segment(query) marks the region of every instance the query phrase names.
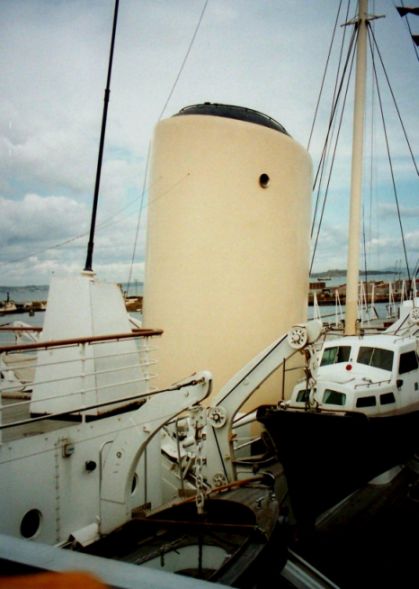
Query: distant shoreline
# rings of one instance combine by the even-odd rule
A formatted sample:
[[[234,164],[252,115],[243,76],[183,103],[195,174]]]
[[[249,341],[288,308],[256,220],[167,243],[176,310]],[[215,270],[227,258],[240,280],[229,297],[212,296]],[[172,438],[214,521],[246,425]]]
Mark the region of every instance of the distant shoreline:
[[[310,274],[309,278],[319,278],[326,277],[331,278],[342,277],[346,277],[348,271],[344,269],[332,269],[327,271],[315,272]],[[35,284],[30,284],[28,285],[0,285],[0,290],[4,291],[8,289],[29,290],[41,290],[50,289],[48,284],[33,285]],[[395,269],[393,270],[368,270],[366,273],[363,269],[358,273],[362,276],[387,275],[401,274],[400,269]],[[138,281],[130,284],[129,290],[137,288],[141,290],[145,287],[143,282]],[[127,288],[127,283],[121,283],[125,291]]]
[[[0,285],[0,291],[7,291],[8,289],[13,290],[26,290],[30,291],[45,290],[49,290],[49,284],[40,284],[38,285],[30,284],[28,285]],[[145,283],[137,281],[130,283],[129,288],[130,290],[135,289],[143,289]],[[127,283],[120,283],[114,282],[120,285],[125,291],[128,287]],[[108,280],[103,282],[109,282]]]
[[[346,270],[340,270],[337,269],[333,270],[318,272],[314,272],[309,276],[318,278],[319,277],[335,277],[346,276],[347,272]],[[361,275],[392,275],[401,272],[398,270],[373,270],[363,271],[363,270],[358,273]]]

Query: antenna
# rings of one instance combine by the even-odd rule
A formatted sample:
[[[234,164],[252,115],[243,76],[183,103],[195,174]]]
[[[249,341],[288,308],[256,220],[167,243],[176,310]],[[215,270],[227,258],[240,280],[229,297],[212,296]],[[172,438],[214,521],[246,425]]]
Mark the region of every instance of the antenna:
[[[96,178],[92,211],[90,231],[87,253],[84,271],[92,271],[93,254],[94,246],[94,238],[100,181],[103,156],[103,152],[108,108],[110,93],[110,86],[112,66],[114,47],[116,29],[119,4],[119,0],[115,0],[114,17],[108,69],[107,83],[104,96],[104,106],[103,110],[101,131]]]

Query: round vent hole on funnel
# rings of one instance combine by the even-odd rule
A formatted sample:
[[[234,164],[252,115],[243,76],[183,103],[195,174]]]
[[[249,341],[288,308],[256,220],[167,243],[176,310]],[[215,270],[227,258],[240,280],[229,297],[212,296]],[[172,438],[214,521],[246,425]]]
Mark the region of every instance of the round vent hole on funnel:
[[[268,174],[264,173],[262,173],[259,178],[259,183],[262,188],[267,188],[270,182],[270,178]]]

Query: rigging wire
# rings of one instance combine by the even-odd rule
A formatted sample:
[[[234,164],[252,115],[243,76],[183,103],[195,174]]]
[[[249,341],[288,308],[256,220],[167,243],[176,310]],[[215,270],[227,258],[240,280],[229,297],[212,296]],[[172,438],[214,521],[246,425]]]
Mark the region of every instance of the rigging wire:
[[[318,189],[316,200],[316,212],[313,218],[310,237],[312,240],[314,232],[318,204],[320,200],[321,189],[323,180],[323,176],[325,172],[326,156],[329,152],[329,143],[331,142],[330,133],[332,129],[332,125],[337,115],[337,109],[349,63],[350,63],[349,72],[352,71],[356,43],[354,42],[356,34],[354,33],[351,40],[347,55],[346,61],[335,102],[332,113],[333,119],[331,118],[329,122],[329,129],[328,129],[322,156],[323,160],[322,169]],[[343,113],[347,95],[350,77],[350,72],[347,80],[347,84],[344,95],[343,106],[341,111],[340,120],[338,127],[336,140],[329,171],[329,177],[324,194],[321,213],[317,228],[317,234],[313,251],[311,266],[312,269],[320,231],[324,214],[325,206],[327,199],[331,175],[334,164],[338,139],[340,134],[340,129],[342,122]]]
[[[417,60],[419,61],[419,49],[416,42],[415,41],[415,36],[412,31],[409,20],[408,13],[404,15],[399,11],[396,5],[397,4],[394,4],[396,9],[399,12],[400,16],[405,16],[405,22],[412,40],[412,42]],[[403,0],[400,0],[400,3],[403,8],[405,8]]]
[[[46,247],[42,249],[24,256],[11,260],[0,260],[0,267],[21,262],[31,258],[33,256],[38,256],[41,254],[51,250],[57,249],[77,240],[82,239],[89,235],[89,231],[87,230],[83,233],[77,235],[58,243]],[[115,219],[131,206],[137,202],[138,198],[137,196],[136,198],[120,209],[115,213],[96,226],[102,229],[112,224],[115,225],[125,220],[125,215],[115,222]],[[153,203],[167,195],[190,175],[189,173],[179,178],[169,187],[164,191],[155,195],[152,201]]]
[[[375,135],[374,130],[374,124],[375,120],[374,116],[371,116],[370,149],[369,183],[369,221],[368,225],[369,229],[369,240],[371,240],[372,230],[372,211],[373,189],[373,177],[374,155],[374,139]],[[368,266],[367,247],[365,211],[365,204],[363,200],[362,205],[362,230],[363,244],[364,266],[364,272],[366,287],[366,302],[368,308]],[[374,113],[375,95],[375,88],[372,80],[371,87],[371,113]],[[375,0],[374,0],[372,6],[372,14],[376,14],[375,7]],[[371,21],[370,25],[372,29],[374,27],[375,21]],[[373,47],[371,51],[375,51]]]
[[[313,273],[312,272],[319,237],[329,190],[336,154],[340,133],[342,126],[343,118],[350,82],[351,74],[353,67],[355,56],[355,51],[356,43],[352,43],[359,30],[357,27],[357,31],[352,37],[346,61],[344,73],[346,73],[347,65],[350,60],[349,74],[347,77],[342,107],[338,126],[338,130],[333,151],[331,166],[330,166],[328,178],[323,201],[321,214],[317,230],[315,242],[313,248],[312,256],[310,266],[309,274]],[[341,79],[341,87],[342,89],[344,78]],[[339,95],[341,90],[340,88]]]
[[[341,66],[342,55],[345,38],[346,28],[345,30],[341,46],[339,61],[336,76],[335,85],[332,98],[332,103],[331,112],[329,118],[329,123],[319,164],[314,180],[313,187],[316,186],[319,174],[320,168],[323,162],[326,157],[327,148],[329,139],[336,110],[338,103],[340,93],[348,62],[348,56],[345,63],[344,70],[341,76],[341,81],[338,89],[337,90]],[[352,45],[354,41],[354,31],[353,33],[350,42],[348,53],[349,54]]]
[[[317,186],[317,193],[315,205],[315,209],[313,215],[311,231],[310,237],[313,237],[314,230],[320,198],[322,181],[325,170],[326,161],[328,157],[335,118],[340,96],[350,57],[351,52],[355,42],[356,33],[354,28],[350,41],[346,59],[342,74],[341,70],[344,42],[345,44],[346,28],[342,41],[334,89],[333,93],[332,104],[328,127],[320,159],[315,176],[313,187],[313,192]],[[340,83],[339,82],[339,77],[341,74]]]
[[[147,155],[142,188],[140,205],[135,234],[132,255],[129,270],[127,282],[127,295],[129,293],[134,265],[134,261],[136,253],[140,227],[144,208],[144,202],[146,190],[146,184],[148,176],[149,166],[149,162],[151,150],[151,145],[149,141],[147,152]]]
[[[204,15],[208,6],[209,0],[205,0],[196,25],[186,52],[174,81],[158,118],[158,122],[162,118],[171,99],[182,74],[187,61],[202,23]],[[135,259],[140,227],[143,213],[150,159],[151,149],[151,144],[149,143],[147,154],[140,204],[140,208],[138,216],[133,249],[133,250],[127,283],[127,294],[128,294],[130,287]]]
[[[408,136],[400,112],[389,78],[384,64],[380,50],[373,31],[371,29],[371,35],[378,55],[380,59],[381,64],[388,86],[391,95],[405,138],[411,157],[414,166],[417,174],[419,175],[419,171]]]
[[[367,260],[367,256],[366,239],[365,222],[364,207],[364,203],[362,206],[362,237],[363,249],[364,265],[364,269],[365,281],[367,284],[367,290],[368,288],[368,281]],[[368,291],[367,293],[366,292],[368,298]],[[367,301],[367,306],[368,304],[368,299]]]
[[[76,241],[87,236],[89,233],[87,230],[85,233],[75,236],[64,241],[37,251],[25,256],[11,260],[4,261],[0,261],[0,266],[6,266],[6,265],[19,263],[28,259],[34,256],[37,256],[50,250],[56,249],[64,246],[71,242]]]
[[[387,128],[385,122],[383,106],[380,89],[378,81],[377,70],[375,60],[375,54],[371,53],[372,57],[372,66],[376,85],[378,101],[379,103],[385,141],[390,170],[398,218],[401,234],[402,243],[409,283],[411,280],[404,234],[400,211],[399,201],[392,162],[388,138]],[[367,27],[369,38],[370,36],[370,26]],[[369,46],[371,51],[371,38],[370,40]]]
[[[318,183],[317,193],[315,201],[310,238],[312,238],[320,200],[321,188],[326,161],[328,159],[329,149],[328,133],[325,139],[323,150],[317,169],[313,185],[313,192],[314,192],[320,173],[320,179]],[[329,122],[333,121],[333,106],[335,103],[340,73],[342,65],[343,53],[347,29],[345,27],[340,48],[337,68],[336,72],[335,81],[332,97],[332,107]],[[347,21],[350,3],[351,0],[348,0],[345,23]],[[313,123],[313,129],[314,127],[314,121]],[[319,100],[320,102],[320,95]]]
[[[60,242],[53,244],[42,249],[24,256],[11,260],[0,260],[0,266],[5,265],[21,262],[27,260],[33,256],[37,256],[48,251],[60,248],[72,242],[76,241],[85,237],[89,235],[89,231],[87,230],[82,233],[72,237]],[[122,213],[127,209],[137,202],[138,198],[137,197],[119,209],[114,213],[101,222],[97,224],[96,229],[101,228],[101,229],[108,226]]]
[[[195,29],[188,47],[176,77],[158,119],[159,120],[161,119],[165,111],[179,81],[181,75],[191,52],[194,43],[201,25],[209,0],[205,0],[204,4],[197,22]]]
[[[374,44],[370,41],[370,50],[373,57],[374,67],[374,71],[381,112],[382,120],[386,139],[387,151],[389,160],[398,215],[402,238],[403,247],[407,272],[410,281],[410,272],[407,257],[407,253],[401,217],[397,191],[394,178],[387,133],[385,126],[381,97],[379,90],[374,57],[374,46],[379,56],[393,100],[404,134],[417,174],[418,169],[402,118],[383,62],[379,48],[376,42],[373,30],[370,23],[368,29],[369,35],[374,39]],[[322,209],[316,235],[310,268],[310,274],[312,271],[315,255],[326,202],[330,178],[330,173],[323,201]],[[319,177],[320,170],[320,166],[324,166],[324,159],[328,148],[329,136],[331,132],[331,120],[330,122],[318,170],[317,171],[314,188]],[[313,237],[320,195],[320,188],[324,171],[322,167],[316,203],[315,212],[312,223],[311,236]],[[365,272],[367,271],[366,264],[366,237],[364,228],[363,238],[364,242],[365,266]],[[333,104],[332,115],[335,116],[336,104]],[[335,145],[333,158],[336,151],[336,145]],[[364,208],[363,210],[363,223],[364,221]],[[371,171],[371,182],[372,180],[372,169]]]
[[[375,117],[371,115],[370,147],[370,159],[369,182],[369,212],[368,216],[369,238],[370,242],[372,238],[373,205],[374,195],[373,185],[374,187],[374,160],[375,144],[374,140],[375,136]],[[371,112],[375,112],[374,106],[376,101],[374,84],[372,82],[371,89]],[[367,258],[365,257],[365,270],[366,272]],[[372,22],[370,27],[374,27],[374,22]],[[365,219],[363,216],[363,223],[365,223]],[[377,232],[379,235],[379,226]],[[370,49],[374,52],[374,48]],[[367,255],[365,251],[365,256]]]
[[[314,129],[317,118],[319,106],[323,91],[327,72],[331,55],[332,48],[334,43],[334,39],[336,34],[337,26],[338,21],[342,5],[343,0],[340,0],[334,26],[330,44],[324,70],[319,93],[316,105],[312,124],[307,145],[306,149],[309,150]]]

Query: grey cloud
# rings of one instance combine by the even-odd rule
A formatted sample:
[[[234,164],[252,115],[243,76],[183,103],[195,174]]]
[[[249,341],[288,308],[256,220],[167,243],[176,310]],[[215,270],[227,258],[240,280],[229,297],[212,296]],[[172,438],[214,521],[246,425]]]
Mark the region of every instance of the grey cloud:
[[[39,249],[48,244],[47,233],[59,241],[77,235],[88,226],[96,163],[114,2],[75,0],[71,2],[50,2],[46,0],[32,0],[24,2],[0,2],[2,73],[0,80],[0,192],[6,201],[7,222],[0,217],[2,239],[14,248],[1,253],[8,258],[26,249],[28,240]],[[267,0],[263,2],[210,0],[192,51],[164,115],[169,117],[185,105],[206,100],[235,103],[260,110],[280,121],[301,144],[307,142],[337,6],[335,0],[304,2]],[[112,217],[141,191],[147,151],[157,119],[169,94],[193,34],[203,3],[192,0],[143,0],[127,0],[121,3],[116,43],[99,210],[97,261],[102,271],[106,271],[106,257],[115,273],[129,263],[136,224],[137,203],[106,227],[100,228],[100,222]],[[328,222],[330,227],[321,237],[320,255],[335,265],[344,263],[346,227],[340,227],[343,198],[347,198],[348,176],[344,169],[350,156],[350,135],[348,131],[343,137]],[[37,272],[44,277],[55,266],[76,268],[83,241],[76,241],[70,246],[41,255],[30,265],[23,263],[12,271],[14,279],[37,281]],[[383,42],[383,54],[396,68],[395,90],[402,90],[402,107],[415,105],[416,91],[408,72],[418,65],[412,52],[411,59],[403,46]],[[388,17],[377,22],[387,40],[403,33],[401,19],[387,10]],[[144,230],[143,226],[136,260],[144,258]],[[312,155],[317,160],[321,149],[321,140],[313,142]],[[409,131],[417,129],[417,112],[408,121]],[[32,193],[45,202],[25,201],[25,193]],[[57,209],[65,210],[67,224],[61,223]],[[381,2],[377,1],[376,12],[383,12]],[[328,112],[321,111],[324,126]],[[396,152],[401,151],[401,141],[397,141]]]

